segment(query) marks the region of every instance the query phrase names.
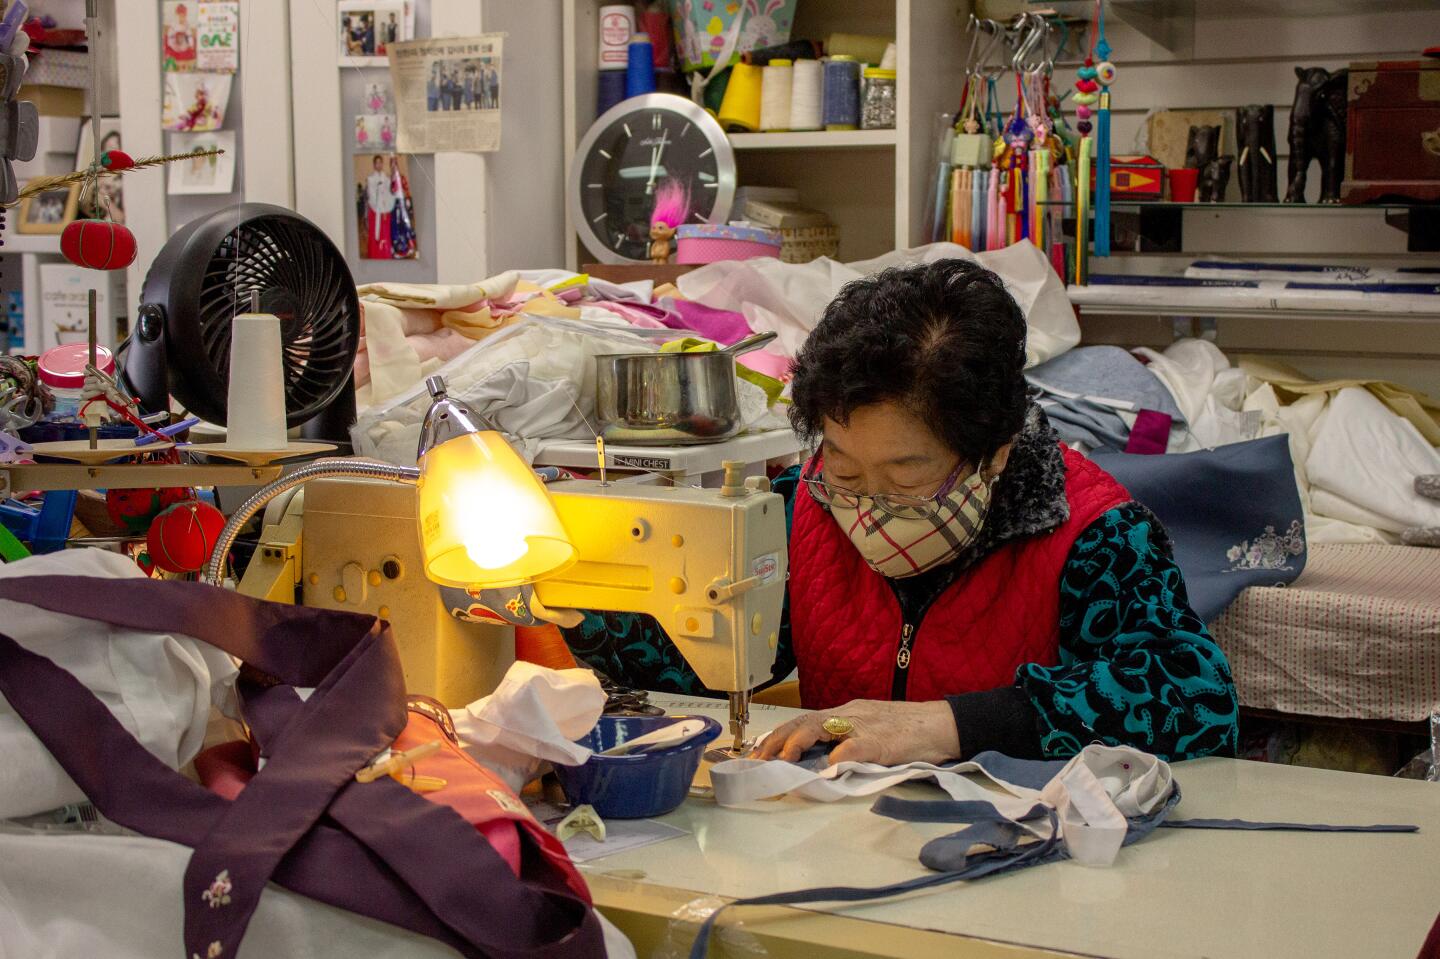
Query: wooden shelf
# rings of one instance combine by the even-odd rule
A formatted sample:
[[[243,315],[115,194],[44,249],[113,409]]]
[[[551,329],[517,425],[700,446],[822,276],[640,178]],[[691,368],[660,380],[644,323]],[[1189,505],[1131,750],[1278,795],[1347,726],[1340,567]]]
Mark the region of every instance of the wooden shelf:
[[[0,246],[0,254],[11,253],[35,253],[61,255],[60,242],[61,238],[59,234],[20,234],[7,230],[3,235],[3,246]]]
[[[728,135],[735,150],[839,148],[893,148],[897,142],[897,131],[893,129],[874,130],[735,133]]]

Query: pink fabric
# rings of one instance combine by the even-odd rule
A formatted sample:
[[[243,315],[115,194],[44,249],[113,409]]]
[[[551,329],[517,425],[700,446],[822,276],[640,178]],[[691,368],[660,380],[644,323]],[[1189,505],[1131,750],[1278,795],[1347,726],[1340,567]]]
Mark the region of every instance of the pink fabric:
[[[1125,447],[1125,453],[1148,454],[1165,454],[1173,422],[1171,415],[1150,410],[1140,410]]]
[[[662,302],[672,318],[665,323],[672,328],[693,331],[724,346],[730,345],[751,334],[752,330],[743,315],[735,312],[713,308],[698,302],[667,297]]]

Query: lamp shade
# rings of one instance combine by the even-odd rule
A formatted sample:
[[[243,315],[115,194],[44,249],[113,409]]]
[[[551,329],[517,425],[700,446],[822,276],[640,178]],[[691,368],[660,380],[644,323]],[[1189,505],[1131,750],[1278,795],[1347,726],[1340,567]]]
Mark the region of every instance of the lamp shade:
[[[485,430],[455,435],[422,453],[418,516],[426,573],[432,581],[454,587],[499,588],[529,583],[565,569],[578,557],[541,482],[498,432]]]

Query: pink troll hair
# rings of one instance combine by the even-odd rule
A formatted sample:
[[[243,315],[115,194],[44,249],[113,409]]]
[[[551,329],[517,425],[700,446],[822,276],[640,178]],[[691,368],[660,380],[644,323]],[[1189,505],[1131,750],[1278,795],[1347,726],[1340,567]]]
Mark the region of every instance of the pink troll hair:
[[[673,229],[684,223],[688,216],[690,199],[688,187],[673,179],[667,179],[660,186],[657,192],[651,218],[651,225],[662,224]]]

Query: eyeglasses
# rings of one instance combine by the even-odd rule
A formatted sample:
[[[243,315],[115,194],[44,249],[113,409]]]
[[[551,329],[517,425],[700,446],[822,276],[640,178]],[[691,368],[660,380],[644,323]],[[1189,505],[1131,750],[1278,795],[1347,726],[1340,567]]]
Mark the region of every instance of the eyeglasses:
[[[859,509],[861,500],[868,500],[887,515],[902,519],[922,519],[936,515],[939,509],[940,501],[954,489],[965,465],[962,461],[933,495],[926,497],[894,493],[866,494],[851,490],[828,482],[819,476],[809,473],[816,461],[812,459],[812,464],[800,478],[813,498],[822,505],[839,507],[847,509]]]

